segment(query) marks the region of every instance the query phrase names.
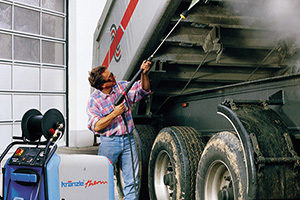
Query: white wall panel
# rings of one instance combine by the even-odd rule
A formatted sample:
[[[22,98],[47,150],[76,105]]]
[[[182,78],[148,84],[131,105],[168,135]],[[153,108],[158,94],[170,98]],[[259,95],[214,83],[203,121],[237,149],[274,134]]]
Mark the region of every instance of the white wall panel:
[[[12,119],[11,112],[11,106],[12,108],[11,101],[11,95],[1,95],[0,93],[0,121],[7,121]]]
[[[13,76],[13,89],[18,90],[32,90],[34,91],[39,90],[39,83],[40,77],[39,72],[39,68],[35,67],[30,67],[16,66],[14,67]]]
[[[42,71],[42,90],[47,91],[65,91],[65,70],[63,69],[45,68],[43,68]]]
[[[0,64],[0,90],[2,89],[7,90],[11,89],[11,65]]]
[[[21,125],[21,123],[15,123],[13,126],[13,136],[20,136],[18,137],[22,136]]]
[[[39,96],[37,95],[14,95],[13,100],[14,107],[13,112],[13,118],[17,120],[21,120],[23,115],[26,114],[24,113],[30,109],[36,108],[34,109],[39,109]]]
[[[12,125],[0,124],[0,133],[1,135],[0,146],[4,148],[3,149],[12,141]]]
[[[64,116],[65,117],[66,117],[65,114],[65,96],[63,95],[59,96],[49,95],[50,96],[46,95],[48,96],[42,96],[41,107],[41,111],[43,114],[48,110],[52,108],[58,109]]]
[[[70,146],[87,146],[93,143],[93,133],[87,129],[87,119],[86,108],[89,96],[90,96],[90,86],[87,79],[89,70],[91,70],[92,62],[93,36],[94,32],[106,1],[100,0],[89,0],[89,4],[84,1],[69,1],[69,33],[68,37],[69,41],[68,46],[68,50],[69,60],[68,58],[69,68],[68,72],[69,90],[68,92],[69,96],[69,135]]]

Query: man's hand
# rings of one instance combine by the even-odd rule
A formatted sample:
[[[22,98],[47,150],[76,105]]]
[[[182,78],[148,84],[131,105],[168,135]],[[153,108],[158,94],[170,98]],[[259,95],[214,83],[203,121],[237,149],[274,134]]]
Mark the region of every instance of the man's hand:
[[[141,70],[142,68],[143,70],[142,74],[146,74],[149,70],[151,65],[151,62],[146,60],[144,60],[141,66]]]
[[[115,115],[115,117],[116,117],[124,113],[126,109],[126,105],[125,107],[124,103],[123,103],[119,104],[119,105],[114,107],[114,111],[113,111]]]
[[[123,103],[119,104],[120,105],[114,107],[114,111],[113,111],[108,115],[102,118],[98,121],[96,122],[94,130],[97,132],[98,132],[103,129],[107,127],[112,121],[114,118],[124,113],[126,109],[126,105],[125,107],[124,103]]]

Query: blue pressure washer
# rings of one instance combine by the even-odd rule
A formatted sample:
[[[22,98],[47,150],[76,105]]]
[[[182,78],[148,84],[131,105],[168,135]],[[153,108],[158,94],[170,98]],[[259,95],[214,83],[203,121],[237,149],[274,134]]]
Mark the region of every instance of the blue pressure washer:
[[[105,199],[114,200],[114,191],[113,166],[109,159],[103,156],[75,154],[71,155],[61,154],[55,154],[57,148],[56,141],[63,136],[65,125],[65,121],[63,116],[57,109],[50,109],[43,116],[37,109],[31,109],[24,114],[21,125],[22,131],[22,137],[14,137],[17,141],[12,142],[5,150],[0,157],[0,163],[11,148],[16,145],[19,146],[14,153],[8,160],[2,170],[3,176],[3,195],[0,199],[9,200],[71,200],[94,199]],[[41,141],[42,135],[46,139]]]
[[[0,158],[0,163],[11,148],[16,145],[27,145],[24,147],[18,147],[12,157],[9,158],[2,170],[3,174],[3,200],[18,200],[59,199],[59,184],[51,184],[54,183],[58,183],[59,181],[58,173],[59,159],[55,152],[58,146],[53,143],[64,134],[65,122],[63,115],[57,109],[51,109],[46,112],[44,116],[37,109],[31,109],[25,113],[22,119],[22,137],[14,137],[14,139],[20,140],[11,143],[2,154]],[[42,134],[46,139],[46,141],[41,141]]]

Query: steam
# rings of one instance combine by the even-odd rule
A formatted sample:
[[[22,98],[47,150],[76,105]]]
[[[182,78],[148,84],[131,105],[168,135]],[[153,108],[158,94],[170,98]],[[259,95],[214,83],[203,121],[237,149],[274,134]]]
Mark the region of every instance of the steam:
[[[233,1],[226,1],[228,6],[238,15],[249,16],[243,21],[244,25],[252,26],[262,26],[266,29],[271,31],[273,37],[275,37],[278,41],[281,40],[288,41],[289,47],[290,48],[295,50],[300,48],[300,0],[235,0]],[[289,64],[295,65],[300,69],[300,58],[293,58],[293,64],[291,63]],[[291,53],[295,54],[295,51]]]
[[[294,37],[300,45],[300,22],[299,24],[300,16],[300,0],[240,0],[238,1],[228,1],[226,4],[233,8],[234,12],[238,14],[243,14],[250,17],[256,18],[268,29],[273,30],[279,33],[283,36],[288,37]]]
[[[297,45],[299,46],[300,44],[300,22],[299,24],[300,16],[300,4],[298,0],[274,0],[270,1],[265,1],[267,2],[264,8],[264,10],[266,14],[266,22],[267,26],[269,24],[271,28],[277,31],[284,37],[290,37],[294,38]]]

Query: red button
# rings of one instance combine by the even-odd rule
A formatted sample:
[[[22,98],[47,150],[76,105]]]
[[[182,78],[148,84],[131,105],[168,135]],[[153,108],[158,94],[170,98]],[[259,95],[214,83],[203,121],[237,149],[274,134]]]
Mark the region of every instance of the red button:
[[[53,135],[55,134],[55,130],[52,128],[48,130],[50,131],[49,132]]]
[[[16,150],[15,154],[18,156],[23,155],[21,154],[25,151],[24,150],[20,148]]]

